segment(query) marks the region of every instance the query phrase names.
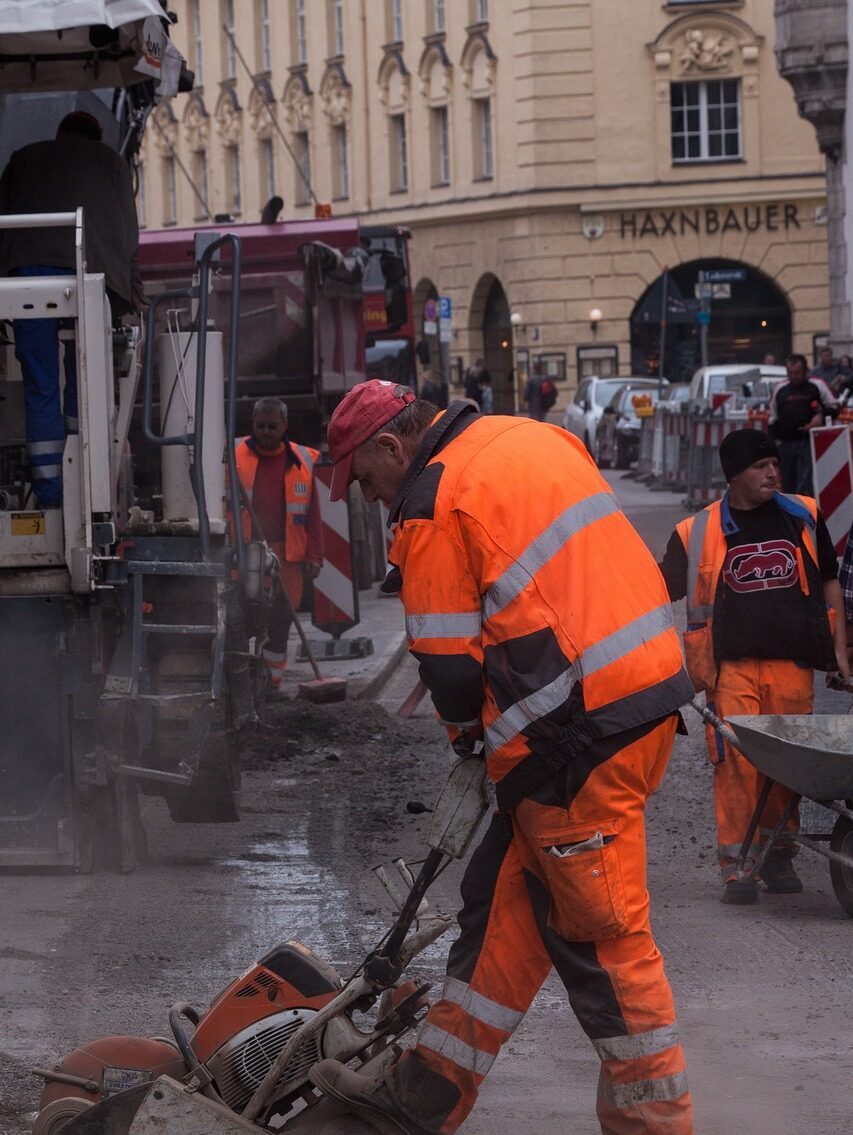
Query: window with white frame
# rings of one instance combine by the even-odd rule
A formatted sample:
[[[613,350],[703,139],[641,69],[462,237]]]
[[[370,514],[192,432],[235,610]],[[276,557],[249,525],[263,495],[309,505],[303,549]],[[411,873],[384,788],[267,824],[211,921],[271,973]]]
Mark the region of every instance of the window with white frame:
[[[392,39],[395,43],[403,40],[403,23],[402,0],[391,0],[391,17]]]
[[[494,171],[493,148],[493,129],[491,103],[489,98],[473,99],[474,155],[475,160],[474,164],[475,178],[479,180],[492,179]]]
[[[309,136],[307,131],[297,131],[293,137],[293,149],[296,159],[297,170],[296,175],[294,200],[297,205],[304,205],[309,203],[311,199],[310,182],[311,176]]]
[[[203,43],[201,29],[201,0],[193,0],[192,11],[193,64],[195,79],[196,87],[203,85]]]
[[[295,16],[296,62],[300,64],[306,63],[308,58],[307,33],[306,0],[295,0]]]
[[[448,109],[445,105],[431,109],[431,119],[432,135],[431,139],[432,175],[432,185],[441,186],[448,185],[450,181],[450,147]]]
[[[274,153],[274,144],[272,138],[264,138],[259,140],[259,182],[263,200],[267,201],[276,194],[275,158]]]
[[[434,0],[433,13],[433,31],[437,33],[445,32],[446,26],[445,0]]]
[[[409,178],[406,127],[405,117],[403,113],[390,115],[391,177],[391,190],[397,192],[404,192],[408,190]]]
[[[177,223],[178,215],[176,174],[175,159],[173,155],[168,155],[163,158],[163,202],[164,212],[163,221],[164,225],[171,225]]]
[[[194,213],[194,219],[202,220],[209,216],[208,207],[208,163],[206,150],[200,149],[193,152]]]
[[[241,185],[240,153],[238,145],[229,145],[225,147],[226,167],[226,199],[227,211],[235,217],[241,213],[242,200]]]
[[[236,78],[236,55],[234,43],[235,29],[234,0],[224,0],[223,15],[223,22],[229,34],[224,34],[225,58],[225,78],[230,79]]]
[[[738,79],[723,79],[692,82],[673,82],[670,86],[671,124],[671,146],[673,163],[706,162],[737,159],[741,157],[741,131],[740,86]]]
[[[335,199],[345,199],[349,197],[348,131],[345,123],[332,127],[331,131],[333,176],[333,194]]]
[[[344,21],[343,0],[333,0],[332,14],[334,55],[344,55]]]
[[[488,0],[476,0],[475,7],[475,16],[476,22],[484,22],[488,21]]]
[[[271,70],[271,43],[270,20],[270,0],[259,0],[260,59],[260,70],[267,72]]]

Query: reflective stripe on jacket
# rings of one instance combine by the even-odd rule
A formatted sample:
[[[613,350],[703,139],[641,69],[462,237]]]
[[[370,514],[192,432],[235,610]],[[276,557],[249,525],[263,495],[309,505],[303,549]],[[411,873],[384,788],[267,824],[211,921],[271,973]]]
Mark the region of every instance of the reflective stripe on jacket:
[[[408,640],[441,717],[450,727],[484,723],[490,774],[499,785],[509,778],[525,792],[532,786],[522,767],[535,764],[540,781],[596,738],[611,735],[671,714],[691,697],[665,586],[654,561],[580,442],[559,428],[521,418],[476,415],[468,405],[458,403],[436,418],[390,511],[397,530],[390,560],[400,569]]]
[[[713,640],[713,618],[720,577],[728,549],[726,530],[731,530],[734,523],[729,510],[727,493],[722,500],[714,502],[696,515],[686,518],[677,524],[676,530],[687,555],[687,587],[686,591],[687,625],[684,636],[684,646],[688,672],[696,689],[714,689],[718,667]],[[809,497],[776,492],[773,499],[785,513],[802,522],[801,542],[816,567],[818,560],[814,534],[817,518],[817,502]],[[807,583],[802,579],[803,590],[808,591]],[[800,569],[803,574],[806,567],[801,563]]]
[[[306,446],[291,443],[290,446],[299,459],[300,465],[287,464],[284,478],[285,518],[285,530],[284,553],[287,561],[296,563],[305,561],[308,549],[308,517],[313,488],[313,475],[314,465],[319,456],[319,451]],[[248,438],[242,438],[236,444],[235,455],[238,474],[250,500],[252,499],[255,477],[260,459],[254,449],[248,445]],[[243,532],[246,540],[252,539],[252,522],[248,510],[243,508]]]

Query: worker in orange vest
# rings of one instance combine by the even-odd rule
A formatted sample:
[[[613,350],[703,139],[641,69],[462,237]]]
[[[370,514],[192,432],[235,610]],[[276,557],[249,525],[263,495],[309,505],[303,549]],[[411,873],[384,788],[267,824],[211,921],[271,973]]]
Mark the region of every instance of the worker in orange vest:
[[[580,442],[561,429],[523,417],[482,415],[466,401],[453,403],[443,414],[401,385],[373,380],[354,387],[335,410],[328,430],[333,500],[357,480],[367,500],[386,502],[395,531],[388,587],[399,587],[411,651],[458,753],[484,751],[488,773],[495,784],[498,810],[462,882],[461,935],[451,948],[443,991],[419,1028],[416,1046],[402,1055],[379,1084],[330,1059],[311,1071],[314,1085],[358,1111],[389,1118],[403,1131],[452,1133],[475,1105],[480,1084],[554,966],[602,1064],[597,1106],[602,1131],[614,1135],[692,1135],[692,1109],[670,987],[649,924],[644,821],[646,798],[661,782],[683,705],[692,696],[662,579],[648,551]]]
[[[849,673],[843,617],[833,618],[843,607],[835,549],[813,498],[781,494],[777,445],[759,429],[734,430],[723,439],[718,453],[729,488],[723,499],[679,523],[671,537],[661,566],[672,601],[687,597],[687,626],[683,637],[687,666],[696,690],[706,690],[708,703],[722,717],[740,714],[807,714],[813,710],[813,669]],[[751,763],[708,727],[708,745],[714,772],[716,821],[724,903],[749,905],[759,900],[758,882],[753,867],[762,846],[794,795],[777,783],[768,798],[743,875],[737,877],[736,860],[757,804],[763,779]],[[761,880],[770,893],[799,893],[803,886],[792,865],[796,844],[784,839],[768,850],[760,871]],[[796,808],[787,822],[786,830],[797,831]]]
[[[251,436],[237,440],[235,453],[238,475],[251,504],[242,511],[244,538],[265,540],[278,559],[280,584],[289,599],[289,605],[278,589],[274,589],[268,615],[268,631],[263,653],[273,689],[279,691],[287,666],[287,644],[292,618],[291,609],[297,609],[302,599],[305,575],[313,581],[323,566],[323,539],[320,507],[315,485],[314,466],[319,455],[317,450],[290,442],[287,435],[288,417],[286,403],[276,398],[261,398],[253,407]]]

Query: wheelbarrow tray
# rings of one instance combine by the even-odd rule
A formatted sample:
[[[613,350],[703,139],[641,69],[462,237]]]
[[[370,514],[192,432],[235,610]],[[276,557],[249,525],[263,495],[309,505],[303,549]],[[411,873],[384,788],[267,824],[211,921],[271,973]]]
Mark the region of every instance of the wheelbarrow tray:
[[[846,715],[730,715],[725,719],[737,735],[739,749],[761,773],[787,787],[799,795],[815,800],[853,800],[853,717]]]

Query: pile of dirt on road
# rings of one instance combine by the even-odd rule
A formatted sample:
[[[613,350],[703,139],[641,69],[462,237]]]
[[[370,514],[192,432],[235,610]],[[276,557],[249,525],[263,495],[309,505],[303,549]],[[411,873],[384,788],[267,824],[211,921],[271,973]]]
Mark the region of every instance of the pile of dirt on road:
[[[263,711],[264,726],[253,730],[240,740],[241,762],[243,769],[257,768],[311,754],[333,759],[343,751],[361,754],[365,763],[375,763],[376,759],[404,746],[419,746],[435,743],[444,732],[433,718],[403,719],[390,714],[376,703],[355,701],[321,705],[299,700],[280,700],[266,705]]]

